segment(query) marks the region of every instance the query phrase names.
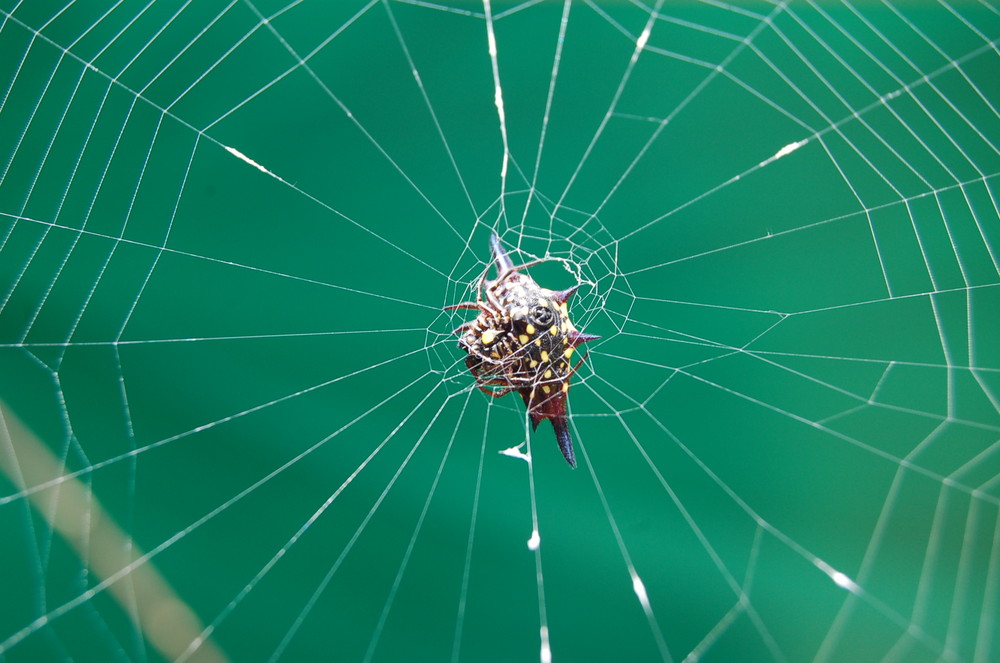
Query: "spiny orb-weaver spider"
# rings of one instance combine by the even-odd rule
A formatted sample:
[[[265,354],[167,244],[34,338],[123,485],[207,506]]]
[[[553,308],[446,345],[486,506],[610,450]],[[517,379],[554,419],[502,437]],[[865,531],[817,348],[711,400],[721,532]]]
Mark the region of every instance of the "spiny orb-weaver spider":
[[[452,332],[461,335],[457,345],[467,353],[465,361],[480,390],[495,398],[517,391],[524,401],[534,430],[544,418],[551,421],[561,452],[572,468],[576,466],[566,407],[571,377],[583,362],[583,357],[573,366],[570,359],[578,345],[600,337],[579,332],[569,319],[567,302],[580,285],[558,292],[540,287],[530,276],[519,271],[544,261],[538,260],[515,266],[494,232],[490,239],[491,254],[497,274],[495,279],[489,280],[485,271],[478,285],[477,300],[448,306],[444,310],[473,309],[480,312],[476,318],[461,325]]]

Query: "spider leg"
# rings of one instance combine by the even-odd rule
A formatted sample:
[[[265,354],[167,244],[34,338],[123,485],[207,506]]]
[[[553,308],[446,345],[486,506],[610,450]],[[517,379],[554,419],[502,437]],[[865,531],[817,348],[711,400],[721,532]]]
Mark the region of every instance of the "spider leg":
[[[501,389],[497,390],[490,389],[483,385],[477,385],[477,388],[484,393],[492,397],[498,398],[504,396],[514,390],[513,388],[507,387],[502,387]]]
[[[489,385],[507,385],[511,383],[510,375],[498,373],[505,368],[503,359],[488,356],[476,347],[470,348],[466,347],[468,354],[466,364],[473,376],[480,384]]]
[[[484,314],[496,318],[503,318],[503,312],[489,302],[478,301],[474,302],[465,302],[447,306],[442,309],[444,311],[464,309],[477,310],[480,314],[476,320],[470,321],[453,331],[453,333],[459,333],[466,330],[465,325],[471,325],[482,319]]]
[[[499,377],[489,377],[485,379],[481,377],[484,371],[479,368],[470,368],[477,382],[476,387],[484,393],[493,397],[501,397],[514,390],[514,388],[510,386],[509,381]],[[500,389],[492,389],[489,387],[500,387]]]
[[[452,334],[456,335],[460,335],[469,330],[477,326],[478,322],[477,320],[472,320],[462,324],[451,332]]]
[[[504,310],[504,304],[499,298],[496,293],[500,286],[504,284],[502,280],[497,279],[492,281],[486,281],[486,286],[483,292],[485,293],[487,305],[493,306],[498,312]]]
[[[483,309],[487,311],[495,318],[502,318],[506,315],[501,304],[492,293],[488,292],[487,295],[487,301]]]
[[[483,306],[482,302],[465,302],[457,304],[442,307],[444,311],[450,310],[465,309],[473,309],[482,310]]]

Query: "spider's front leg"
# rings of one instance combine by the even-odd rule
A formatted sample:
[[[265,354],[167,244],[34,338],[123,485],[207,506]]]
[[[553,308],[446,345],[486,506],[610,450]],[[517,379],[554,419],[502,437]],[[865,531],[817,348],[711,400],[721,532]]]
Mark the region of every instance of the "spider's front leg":
[[[506,395],[514,390],[514,388],[503,385],[503,383],[498,382],[496,386],[500,386],[500,389],[493,389],[487,388],[491,385],[476,384],[478,390],[492,397],[498,398]]]
[[[507,379],[490,374],[483,369],[482,362],[476,361],[474,357],[471,355],[467,357],[466,362],[469,369],[476,381],[476,388],[486,394],[498,398],[510,393],[514,388]],[[499,389],[494,389],[490,387],[499,387]]]
[[[482,302],[465,302],[446,306],[441,309],[445,311],[451,310],[466,309],[470,309],[483,310],[483,306]]]
[[[504,280],[499,278],[492,281],[488,281],[484,290],[486,298],[487,304],[497,311],[504,311],[506,307],[504,303],[497,294],[497,291],[503,286],[507,285]]]
[[[475,320],[468,321],[453,330],[452,333],[454,335],[461,335],[468,331],[477,327],[479,323],[479,319],[473,319]]]

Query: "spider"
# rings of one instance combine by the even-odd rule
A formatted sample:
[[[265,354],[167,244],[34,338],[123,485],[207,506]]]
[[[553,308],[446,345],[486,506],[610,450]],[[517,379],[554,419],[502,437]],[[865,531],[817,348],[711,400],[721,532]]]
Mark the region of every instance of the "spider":
[[[477,301],[446,306],[444,310],[473,309],[479,312],[476,318],[459,326],[453,333],[460,335],[458,346],[467,353],[465,361],[480,390],[494,398],[516,391],[524,400],[534,431],[544,418],[551,421],[560,450],[571,467],[576,466],[571,435],[569,431],[566,406],[571,377],[582,363],[586,355],[574,365],[570,361],[579,344],[601,337],[578,331],[569,319],[567,303],[580,285],[559,292],[542,288],[522,270],[543,261],[538,259],[515,267],[496,234],[491,233],[490,248],[497,276],[489,281],[487,268],[478,285]]]

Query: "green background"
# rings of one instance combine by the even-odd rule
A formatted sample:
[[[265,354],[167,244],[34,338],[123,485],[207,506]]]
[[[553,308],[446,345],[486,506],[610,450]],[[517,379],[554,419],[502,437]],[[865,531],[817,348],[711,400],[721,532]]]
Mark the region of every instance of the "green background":
[[[231,660],[401,660],[530,661],[539,657],[539,627],[547,623],[554,660],[859,661],[987,661],[997,657],[1000,598],[1000,412],[1000,227],[997,204],[1000,13],[988,3],[663,3],[657,20],[643,3],[493,3],[489,22],[480,4],[285,2],[5,2],[0,11],[0,400],[33,431],[154,564]],[[553,258],[530,272],[546,288],[584,283],[570,310],[579,327],[600,336],[570,393],[579,468],[568,469],[545,422],[531,438],[534,466],[496,453],[526,440],[523,406],[515,396],[493,400],[473,390],[450,331],[470,314],[440,309],[468,298],[486,263],[493,229],[518,259]],[[0,661],[162,660],[143,632],[155,615],[112,599],[90,567],[99,545],[74,552],[10,470],[0,477]],[[509,159],[507,177],[487,37],[494,28]],[[538,557],[528,548],[534,505],[541,539]],[[632,568],[650,597],[648,615],[633,590]],[[58,485],[35,492],[59,509]],[[58,609],[60,615],[16,638],[23,628]],[[835,570],[855,582],[850,591],[832,581]],[[20,463],[8,443],[6,468]]]

